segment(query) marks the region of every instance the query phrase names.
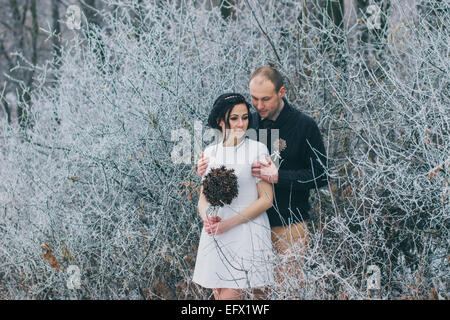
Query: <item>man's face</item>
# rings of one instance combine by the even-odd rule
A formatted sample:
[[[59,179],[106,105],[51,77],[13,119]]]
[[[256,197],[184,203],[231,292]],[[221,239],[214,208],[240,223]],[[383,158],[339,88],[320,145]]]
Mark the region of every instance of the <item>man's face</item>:
[[[257,76],[251,80],[249,85],[250,89],[250,93],[253,105],[258,112],[261,118],[267,118],[272,120],[276,120],[281,110],[283,104],[282,99],[285,92],[285,88],[281,87],[279,91],[277,92],[273,83],[269,80],[261,76]]]

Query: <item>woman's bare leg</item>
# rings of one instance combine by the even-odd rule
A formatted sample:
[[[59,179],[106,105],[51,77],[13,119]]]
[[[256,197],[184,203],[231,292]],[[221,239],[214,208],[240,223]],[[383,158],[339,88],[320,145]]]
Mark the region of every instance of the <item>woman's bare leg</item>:
[[[212,288],[214,297],[215,300],[219,300],[220,298],[220,290],[222,289],[218,288],[214,288],[213,290]]]
[[[242,290],[237,289],[225,288],[215,288],[217,289],[213,289],[214,296],[216,300],[239,300],[243,299],[243,294]]]

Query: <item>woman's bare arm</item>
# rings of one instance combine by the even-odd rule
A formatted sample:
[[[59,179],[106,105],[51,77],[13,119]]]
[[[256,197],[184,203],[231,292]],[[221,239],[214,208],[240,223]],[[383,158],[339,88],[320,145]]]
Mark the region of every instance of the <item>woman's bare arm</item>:
[[[249,221],[255,218],[270,208],[273,204],[273,189],[272,185],[262,179],[261,181],[257,183],[258,199],[255,201],[248,207],[243,210],[238,214],[231,218],[229,218],[234,220],[234,225],[238,225]]]
[[[198,207],[198,211],[201,218],[205,221],[207,217],[206,215],[206,211],[209,206],[209,204],[204,194],[203,193],[203,186],[201,186],[199,199],[197,209]]]

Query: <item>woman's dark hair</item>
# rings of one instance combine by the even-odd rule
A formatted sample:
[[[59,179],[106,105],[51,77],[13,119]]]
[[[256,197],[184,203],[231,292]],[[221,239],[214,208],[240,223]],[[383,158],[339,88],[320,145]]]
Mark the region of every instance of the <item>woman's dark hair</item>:
[[[227,128],[229,128],[229,116],[231,115],[226,116],[227,112],[232,110],[235,105],[240,104],[246,104],[248,111],[248,118],[249,122],[247,127],[250,128],[252,123],[252,116],[250,110],[251,106],[245,99],[241,94],[235,93],[226,93],[221,95],[216,99],[214,103],[211,111],[208,118],[208,126],[212,128],[222,130],[222,129],[218,123],[220,120],[224,120]]]

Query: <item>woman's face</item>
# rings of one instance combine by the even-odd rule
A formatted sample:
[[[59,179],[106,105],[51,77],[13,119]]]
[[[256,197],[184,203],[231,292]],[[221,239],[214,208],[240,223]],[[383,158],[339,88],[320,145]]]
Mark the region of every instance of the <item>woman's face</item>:
[[[248,128],[249,120],[249,116],[247,106],[244,104],[236,104],[225,116],[226,119],[228,117],[229,121],[230,129],[229,133],[230,137],[235,137],[239,138],[243,136]],[[218,122],[222,129],[222,132],[225,133],[227,128],[226,127],[225,119]]]

